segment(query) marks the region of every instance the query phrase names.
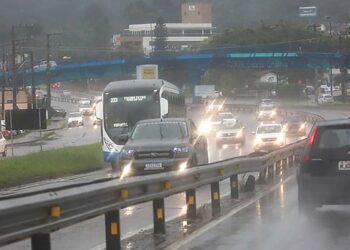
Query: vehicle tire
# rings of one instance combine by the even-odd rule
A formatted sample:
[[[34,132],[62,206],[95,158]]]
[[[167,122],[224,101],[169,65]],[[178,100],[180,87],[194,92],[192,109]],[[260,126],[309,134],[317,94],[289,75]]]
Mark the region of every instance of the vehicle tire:
[[[312,216],[314,213],[317,206],[313,199],[310,199],[309,195],[306,194],[304,190],[303,192],[302,189],[299,184],[298,191],[298,205],[299,213],[300,213],[306,216]]]

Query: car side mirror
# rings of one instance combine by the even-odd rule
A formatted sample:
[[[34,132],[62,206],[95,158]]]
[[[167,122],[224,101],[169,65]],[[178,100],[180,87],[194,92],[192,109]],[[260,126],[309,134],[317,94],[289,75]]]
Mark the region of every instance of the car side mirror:
[[[120,145],[125,145],[129,139],[129,135],[127,134],[122,134],[120,135],[119,135],[117,139],[118,141],[118,143],[122,144]]]

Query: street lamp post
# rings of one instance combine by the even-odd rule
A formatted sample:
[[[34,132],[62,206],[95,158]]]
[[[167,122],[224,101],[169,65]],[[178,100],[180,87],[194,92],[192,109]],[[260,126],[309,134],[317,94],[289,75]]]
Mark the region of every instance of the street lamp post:
[[[330,60],[330,83],[331,96],[333,96],[333,74],[332,70],[333,72],[332,60]],[[326,16],[327,21],[328,19],[329,25],[329,30],[330,42],[332,42],[332,20],[331,16]]]

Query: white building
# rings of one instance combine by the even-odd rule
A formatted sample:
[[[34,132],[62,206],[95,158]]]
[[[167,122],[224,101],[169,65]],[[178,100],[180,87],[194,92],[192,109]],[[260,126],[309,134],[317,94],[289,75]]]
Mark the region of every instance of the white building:
[[[194,45],[195,47],[207,42],[208,40],[213,34],[215,28],[213,27],[211,23],[166,23],[165,25],[167,29],[168,36],[167,41],[169,51],[170,50],[178,51],[182,50],[191,49]],[[153,43],[155,39],[154,34],[155,23],[151,23],[147,24],[135,24],[129,25],[128,29],[125,29],[123,34],[114,36],[113,42],[115,46],[125,46],[132,45],[137,47],[141,46],[144,53],[148,54],[153,51]]]

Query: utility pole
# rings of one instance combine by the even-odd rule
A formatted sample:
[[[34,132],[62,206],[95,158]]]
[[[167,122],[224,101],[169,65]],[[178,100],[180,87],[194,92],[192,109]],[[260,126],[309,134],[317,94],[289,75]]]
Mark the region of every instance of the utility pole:
[[[5,93],[6,77],[6,72],[5,68],[6,58],[5,49],[3,49],[2,67],[3,77],[2,95],[1,109],[2,119],[5,119]],[[0,129],[1,131],[1,127],[0,125]]]
[[[46,34],[46,58],[47,66],[46,70],[47,88],[47,108],[50,109],[51,105],[51,76],[50,69],[51,71],[50,59],[51,41],[51,37],[54,36],[61,35],[61,33],[50,33]]]
[[[34,81],[35,80],[34,75],[34,56],[33,51],[30,51],[30,57],[31,73],[31,88],[32,104],[32,109],[36,109],[36,91]]]
[[[50,65],[50,38],[51,34],[46,34],[46,56],[47,66],[46,70],[47,82],[47,109],[49,110],[51,106],[51,82]]]
[[[12,54],[12,68],[13,74],[12,78],[13,86],[12,90],[13,92],[13,110],[17,109],[17,77],[16,58],[16,45],[15,30],[15,26],[12,26],[11,33]]]

